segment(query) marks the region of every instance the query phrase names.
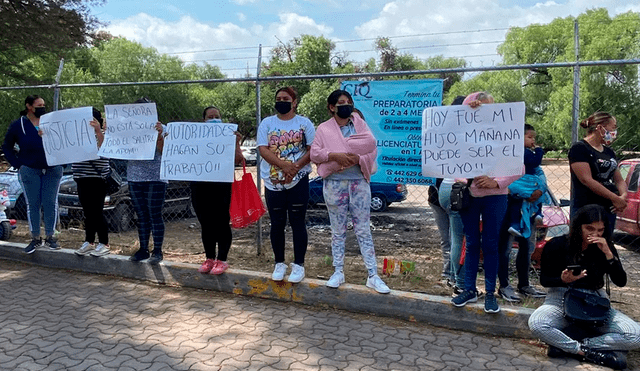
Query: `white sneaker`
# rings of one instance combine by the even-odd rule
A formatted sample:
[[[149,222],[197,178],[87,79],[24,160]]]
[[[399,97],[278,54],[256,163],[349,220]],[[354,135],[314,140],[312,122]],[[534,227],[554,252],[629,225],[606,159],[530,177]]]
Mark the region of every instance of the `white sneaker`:
[[[341,284],[345,282],[345,277],[343,272],[341,271],[335,271],[328,281],[327,280],[326,286],[332,288],[338,288]]]
[[[388,287],[382,280],[378,275],[373,275],[375,276],[368,277],[366,284],[367,287],[372,288],[379,293],[384,294],[390,293],[390,289]]]
[[[284,263],[276,263],[275,268],[272,274],[272,280],[277,281],[282,281],[284,278],[287,269],[287,265]]]
[[[106,255],[110,253],[110,250],[109,245],[105,245],[105,244],[100,243],[96,246],[95,251],[91,252],[91,255],[94,256],[102,256]]]
[[[304,267],[294,263],[291,263],[291,273],[288,278],[288,282],[294,283],[298,283],[302,281],[304,279],[305,275],[305,271]]]
[[[94,244],[85,241],[79,249],[75,250],[75,253],[78,255],[85,255],[89,253],[90,251],[94,249]]]

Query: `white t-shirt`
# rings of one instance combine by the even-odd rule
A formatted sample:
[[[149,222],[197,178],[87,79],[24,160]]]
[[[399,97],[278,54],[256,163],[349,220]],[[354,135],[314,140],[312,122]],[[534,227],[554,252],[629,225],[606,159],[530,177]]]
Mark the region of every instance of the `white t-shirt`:
[[[274,153],[281,159],[292,163],[297,161],[307,153],[307,146],[311,146],[315,135],[315,129],[313,124],[308,118],[297,115],[289,120],[281,120],[275,115],[264,118],[258,127],[257,136],[257,146],[265,146]],[[274,185],[271,179],[279,179],[283,181],[284,177],[281,170],[262,159],[260,166],[260,175],[268,189],[273,191],[280,190],[284,188],[289,189],[295,186],[301,178],[307,175],[311,172],[311,165],[308,164],[298,172],[291,183],[280,185]]]

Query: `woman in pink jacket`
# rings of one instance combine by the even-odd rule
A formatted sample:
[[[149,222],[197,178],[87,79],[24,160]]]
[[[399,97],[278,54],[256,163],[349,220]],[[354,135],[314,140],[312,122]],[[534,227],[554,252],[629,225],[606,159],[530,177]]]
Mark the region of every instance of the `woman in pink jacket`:
[[[345,282],[343,270],[347,224],[347,216],[351,214],[355,232],[368,274],[366,285],[380,293],[390,293],[389,289],[377,274],[377,265],[370,227],[370,208],[371,194],[369,182],[372,173],[375,172],[377,151],[376,140],[365,121],[354,111],[353,100],[350,94],[343,90],[336,90],[329,95],[327,107],[332,118],[318,126],[311,150],[311,161],[317,164],[317,171],[324,181],[323,190],[324,199],[329,213],[332,232],[332,254],[335,271],[327,283],[328,287],[336,288]]]

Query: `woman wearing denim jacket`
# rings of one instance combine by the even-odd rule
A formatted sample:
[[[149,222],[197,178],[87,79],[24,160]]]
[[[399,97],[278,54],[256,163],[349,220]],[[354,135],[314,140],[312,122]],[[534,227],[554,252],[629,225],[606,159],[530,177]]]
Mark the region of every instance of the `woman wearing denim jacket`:
[[[42,140],[42,132],[39,127],[40,117],[46,113],[45,102],[39,95],[30,95],[25,100],[25,109],[20,113],[21,117],[10,125],[2,147],[7,159],[14,168],[18,169],[19,178],[24,194],[27,207],[27,214],[32,240],[23,251],[28,254],[33,253],[42,243],[40,235],[40,212],[43,211],[45,230],[45,245],[53,250],[61,249],[54,236],[58,210],[58,201],[57,196],[63,171],[62,166],[48,166]],[[20,147],[18,152],[14,146]]]

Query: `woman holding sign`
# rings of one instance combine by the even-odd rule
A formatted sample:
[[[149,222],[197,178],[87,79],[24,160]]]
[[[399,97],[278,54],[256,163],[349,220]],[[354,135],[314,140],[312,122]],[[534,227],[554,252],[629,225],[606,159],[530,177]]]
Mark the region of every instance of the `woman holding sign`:
[[[14,168],[18,169],[20,183],[23,189],[27,208],[27,212],[32,240],[23,251],[28,254],[33,253],[42,243],[40,235],[40,213],[42,208],[43,213],[46,239],[45,243],[51,250],[61,249],[54,235],[57,218],[58,201],[57,196],[63,171],[62,166],[48,166],[45,155],[43,143],[39,132],[40,117],[46,113],[45,103],[43,99],[37,95],[30,95],[25,100],[25,109],[20,113],[21,117],[10,125],[3,144],[3,150],[7,159]],[[16,151],[15,145],[19,146],[19,151]]]
[[[329,288],[336,288],[346,281],[343,271],[347,225],[349,213],[353,222],[353,227],[368,274],[366,286],[384,294],[391,291],[377,274],[377,265],[370,225],[370,206],[371,202],[370,177],[375,172],[377,151],[376,141],[367,124],[360,115],[354,112],[353,99],[346,90],[334,90],[327,99],[327,108],[333,118],[319,125],[314,143],[311,148],[311,160],[318,165],[317,171],[323,178],[323,193],[330,219],[332,234],[332,254],[335,271],[326,284]]]
[[[192,204],[201,227],[201,236],[206,256],[206,260],[197,271],[201,273],[216,275],[223,274],[228,268],[227,258],[232,240],[232,233],[230,225],[230,210],[232,183],[218,182],[198,182],[194,181],[190,183]],[[222,123],[219,109],[213,106],[209,106],[203,110],[203,120],[207,123]],[[237,133],[234,164],[242,163],[243,158],[242,151],[240,147],[241,136]],[[218,249],[216,256],[216,244]]]
[[[72,164],[73,174],[74,179],[77,184],[78,197],[83,209],[85,229],[85,242],[74,252],[79,255],[91,254],[93,256],[102,256],[110,253],[108,234],[108,225],[103,213],[105,198],[107,191],[107,185],[105,180],[109,175],[110,171],[109,158],[98,158],[100,159],[78,162]],[[89,123],[95,132],[98,149],[102,145],[104,138],[104,120],[100,112],[95,108],[93,108],[93,120]],[[95,241],[96,233],[98,236],[98,244],[95,246]]]
[[[306,213],[309,196],[309,182],[308,175],[311,171],[309,149],[315,135],[315,128],[309,119],[296,114],[297,94],[292,87],[284,87],[277,90],[275,100],[276,115],[265,118],[259,125],[257,135],[257,143],[262,159],[260,166],[260,175],[265,184],[265,198],[271,221],[270,238],[275,257],[275,266],[272,276],[273,281],[282,281],[286,272],[284,232],[288,217],[292,229],[294,252],[294,261],[291,265],[292,271],[287,281],[297,283],[304,278],[304,260],[307,248],[308,238],[306,226]]]
[[[160,179],[160,172],[162,152],[166,135],[165,126],[158,121],[154,127],[158,133],[154,158],[150,160],[129,160],[127,164],[127,178],[130,195],[137,216],[140,247],[138,251],[131,256],[130,260],[135,262],[147,259],[149,264],[159,264],[163,259],[162,248],[165,230],[162,213],[168,181]],[[152,253],[149,252],[149,241],[152,233],[154,247]],[[148,98],[142,98],[134,103],[152,103]]]
[[[466,238],[465,275],[464,291],[452,299],[452,304],[457,307],[461,307],[470,302],[476,302],[478,298],[476,286],[480,254],[481,249],[483,253],[486,291],[484,310],[488,313],[496,313],[500,311],[495,295],[498,266],[498,253],[499,233],[507,208],[507,197],[509,184],[518,179],[520,175],[505,177],[491,177],[483,175],[473,178],[470,187],[472,197],[470,206],[460,212]],[[466,97],[462,105],[468,105],[474,109],[483,104],[494,104],[493,96],[483,92],[475,92]],[[482,218],[482,232],[480,228],[480,222]]]

